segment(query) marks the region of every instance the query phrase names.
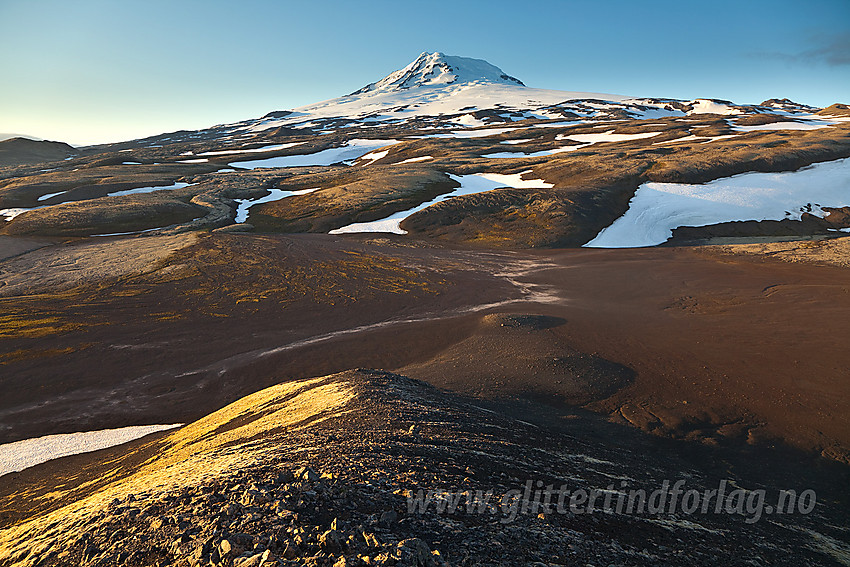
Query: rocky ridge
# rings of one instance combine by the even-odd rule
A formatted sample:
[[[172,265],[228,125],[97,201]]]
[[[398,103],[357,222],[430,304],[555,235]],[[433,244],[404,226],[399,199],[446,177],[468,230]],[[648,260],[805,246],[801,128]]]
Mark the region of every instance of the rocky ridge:
[[[449,508],[454,491],[492,491],[495,502],[504,502],[512,490],[551,484],[608,490],[628,484],[651,486],[665,478],[683,478],[694,488],[710,487],[716,479],[676,459],[659,461],[642,452],[646,447],[610,447],[589,436],[553,430],[439,391],[420,382],[386,372],[356,370],[323,378],[279,385],[253,394],[176,432],[151,441],[138,441],[117,461],[98,463],[9,498],[30,512],[5,521],[0,534],[0,562],[5,565],[166,565],[209,566],[311,565],[316,566],[385,565],[432,567],[451,565],[713,565],[720,561],[727,565],[832,565],[844,553],[831,505],[823,503],[813,515],[788,515],[752,523],[738,514],[679,514],[627,515],[608,510],[555,512],[522,495],[529,506],[517,513],[495,504],[471,506],[466,496]],[[428,506],[415,505],[417,494],[433,494]],[[752,479],[736,478],[730,482],[754,488]]]

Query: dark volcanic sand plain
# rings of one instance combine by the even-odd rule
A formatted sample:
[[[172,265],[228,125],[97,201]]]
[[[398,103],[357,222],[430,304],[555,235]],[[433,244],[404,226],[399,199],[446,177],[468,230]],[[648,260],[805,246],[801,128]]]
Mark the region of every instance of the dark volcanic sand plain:
[[[142,274],[127,274],[91,282],[81,281],[61,291],[34,288],[29,295],[0,298],[4,312],[0,348],[2,364],[0,415],[3,442],[52,433],[195,419],[249,393],[278,382],[359,367],[395,370],[449,389],[495,399],[532,399],[569,412],[580,406],[659,436],[712,444],[784,444],[846,463],[850,446],[848,354],[844,344],[850,333],[850,272],[846,268],[716,253],[710,247],[627,250],[477,251],[383,238],[300,235],[212,235],[196,238]],[[82,243],[36,250],[67,254]],[[511,315],[545,315],[545,324]]]

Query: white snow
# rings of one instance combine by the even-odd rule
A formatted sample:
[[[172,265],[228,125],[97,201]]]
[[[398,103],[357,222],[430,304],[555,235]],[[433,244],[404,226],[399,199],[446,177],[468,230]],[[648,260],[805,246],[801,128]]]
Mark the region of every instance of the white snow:
[[[682,137],[671,140],[667,140],[653,143],[653,145],[659,145],[672,143],[676,142],[693,141],[702,141],[710,139],[706,137],[697,136],[692,134]]]
[[[723,135],[715,136],[707,138],[704,142],[700,142],[703,143],[708,143],[719,140],[724,139],[734,138],[738,136],[735,134],[731,134],[729,135]]]
[[[264,167],[326,166],[339,162],[356,159],[374,150],[398,143],[398,140],[390,139],[352,139],[341,147],[331,148],[310,154],[303,154],[287,156],[281,156],[257,160],[232,162],[231,166],[254,169]]]
[[[155,186],[131,189],[112,192],[107,194],[107,196],[115,197],[116,196],[122,196],[134,194],[142,194],[162,190],[169,190],[180,189],[189,186],[190,183],[176,182],[172,185],[166,186]]]
[[[605,142],[617,142],[641,139],[652,137],[664,133],[662,132],[652,132],[628,134],[615,134],[613,129],[602,133],[580,134],[560,134],[556,136],[555,140],[571,140],[583,143],[590,144]]]
[[[56,196],[66,193],[69,190],[64,190],[66,191],[61,191],[53,193],[51,193],[38,197],[37,201],[44,201]]]
[[[581,145],[562,146],[558,148],[530,153],[516,152],[500,152],[489,154],[483,154],[482,157],[487,158],[494,158],[498,159],[505,158],[526,158],[546,156],[564,152],[573,151],[591,144],[583,144]]]
[[[626,248],[658,245],[670,239],[673,229],[682,226],[703,226],[730,221],[800,219],[803,212],[825,217],[822,207],[839,207],[850,206],[850,157],[840,160],[818,163],[798,171],[777,173],[746,173],[713,181],[705,184],[645,183],[638,188],[625,214],[587,243],[585,247],[614,248]]]
[[[398,212],[383,219],[369,222],[354,223],[333,230],[328,234],[337,234],[375,232],[404,234],[408,233],[400,228],[400,222],[409,216],[430,206],[453,197],[484,192],[503,187],[524,188],[550,188],[554,186],[540,179],[526,180],[522,179],[522,175],[530,171],[517,174],[503,174],[483,173],[459,176],[449,174],[450,178],[460,183],[460,187],[449,193],[441,195],[432,200],[405,211]]]
[[[179,427],[183,424],[163,425],[133,426],[114,429],[51,435],[0,445],[0,475],[17,472],[44,462],[62,457],[94,451],[122,444],[153,433]]]
[[[489,125],[485,121],[477,118],[470,114],[465,114],[458,117],[451,119],[450,122],[456,123],[462,125],[470,127],[481,127]]]
[[[363,165],[368,165],[386,156],[389,152],[389,150],[383,150],[385,151],[374,152],[361,156],[361,160],[368,160],[368,162]]]
[[[28,211],[36,209],[42,207],[35,207],[33,208],[12,208],[0,209],[0,216],[5,217],[6,221],[10,221],[16,217]]]
[[[532,141],[532,139],[515,139],[513,140],[508,140],[500,142],[500,143],[510,145],[519,144],[527,142]]]
[[[561,127],[568,127],[586,123],[586,121],[556,121],[558,122],[540,123],[531,125],[531,127],[538,128]]]
[[[846,122],[850,121],[850,116],[830,115],[809,115],[808,118],[815,119],[825,119],[834,122]]]
[[[161,230],[171,225],[166,225],[168,226],[157,227],[146,229],[133,231],[110,233],[92,234],[91,237],[106,237],[117,236],[130,235],[141,234],[154,231]],[[193,221],[200,219],[202,217],[196,217]]]
[[[275,151],[289,148],[305,143],[303,142],[296,142],[290,143],[268,145],[251,149],[236,149],[213,151],[197,154],[200,156],[206,156],[225,155],[241,153],[255,153]]]
[[[177,162],[181,163],[190,164],[201,163],[205,163],[209,161],[208,158],[198,158],[196,159],[180,160]]]
[[[290,191],[277,189],[269,189],[270,194],[264,197],[253,199],[235,199],[239,204],[237,208],[235,219],[235,223],[243,223],[247,220],[250,208],[257,204],[270,202],[297,195],[309,194],[319,189],[319,187],[312,188],[294,191]]]
[[[692,104],[692,110],[686,113],[689,115],[696,114],[711,114],[726,115],[737,114],[740,112],[727,104],[705,99],[697,99],[686,104]]]
[[[412,163],[424,161],[428,160],[433,159],[433,157],[429,155],[427,156],[423,156],[411,158],[399,162],[399,164]]]
[[[823,121],[819,123],[813,122],[778,122],[756,125],[733,126],[733,130],[744,132],[770,130],[813,130],[833,126],[830,122]]]
[[[123,164],[121,165],[142,165],[142,163],[140,162],[130,161],[126,161],[121,163]]]
[[[369,84],[358,92],[388,91],[393,92],[417,86],[436,85],[442,85],[472,81],[481,81],[498,84],[520,85],[520,81],[505,74],[502,70],[486,61],[479,59],[446,55],[439,52],[429,53],[424,51],[418,58],[402,69],[395,71],[378,82]]]
[[[632,114],[635,119],[642,119],[642,120],[685,116],[685,113],[676,109],[668,109],[661,107],[654,108],[641,109],[635,108],[626,108],[626,110]],[[641,105],[646,103],[639,101],[634,101],[635,103]]]
[[[666,144],[689,141],[695,141],[701,143],[707,143],[723,139],[734,138],[738,136],[737,134],[732,134],[730,135],[722,135],[710,137],[706,137],[694,135],[691,135],[671,140],[656,142],[652,145],[659,145]]]
[[[508,128],[492,128],[468,130],[455,130],[448,132],[414,136],[410,138],[420,139],[429,138],[474,138],[494,136],[519,129],[519,128],[510,127]]]

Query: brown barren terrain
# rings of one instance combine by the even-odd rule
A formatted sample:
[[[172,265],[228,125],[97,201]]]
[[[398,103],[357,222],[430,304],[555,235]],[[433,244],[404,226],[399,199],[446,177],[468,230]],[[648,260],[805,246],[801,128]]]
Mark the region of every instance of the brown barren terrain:
[[[396,370],[454,390],[492,398],[530,398],[563,408],[583,406],[658,435],[714,443],[784,443],[846,462],[850,448],[848,355],[842,341],[850,332],[850,321],[835,314],[850,310],[850,272],[842,267],[793,263],[740,255],[730,256],[702,248],[487,253],[365,237],[209,235],[186,243],[166,260],[140,260],[118,274],[109,262],[87,263],[74,258],[81,245],[45,248],[4,262],[17,268],[6,278],[10,290],[31,290],[5,296],[2,340],[5,396],[0,411],[5,441],[68,430],[193,419],[243,395],[281,380],[321,375],[358,366]],[[29,287],[50,253],[74,263],[67,276],[56,276],[55,291]],[[119,255],[123,243],[148,242],[148,238],[113,241],[111,248]],[[94,284],[84,279],[99,264],[104,276]],[[543,316],[541,321],[496,313]],[[35,388],[16,389],[23,380]]]

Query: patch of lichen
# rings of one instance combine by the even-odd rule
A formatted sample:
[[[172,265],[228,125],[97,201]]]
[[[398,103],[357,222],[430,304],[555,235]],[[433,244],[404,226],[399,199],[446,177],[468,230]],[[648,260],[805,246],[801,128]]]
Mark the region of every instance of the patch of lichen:
[[[31,313],[27,309],[18,307],[4,308],[4,312],[0,314],[0,339],[19,338],[38,338],[70,332],[79,328],[79,324],[71,322],[64,317],[54,313]]]
[[[157,321],[167,321],[179,319],[183,317],[183,313],[175,311],[169,311],[165,312],[150,313],[149,317]]]
[[[262,270],[249,282],[242,280],[221,281],[211,280],[202,281],[186,292],[191,295],[203,296],[210,299],[226,298],[235,304],[249,304],[270,301],[284,304],[299,300],[306,300],[319,304],[336,305],[345,304],[364,299],[373,299],[381,294],[405,294],[413,292],[436,293],[440,283],[429,281],[416,271],[403,265],[396,259],[378,255],[352,255],[348,258],[315,262],[302,265],[283,267],[273,270]]]
[[[408,266],[392,256],[346,250],[312,256],[291,253],[285,240],[260,236],[207,240],[206,245],[198,248],[187,258],[181,258],[181,278],[165,278],[177,302],[174,306],[178,312],[182,309],[193,309],[218,318],[234,311],[251,312],[276,306],[283,308],[296,302],[307,302],[324,305],[347,305],[356,301],[371,300],[384,296],[401,294],[419,296],[438,293],[447,283],[440,275]],[[165,284],[155,273],[132,283],[139,287]]]
[[[0,354],[0,365],[19,361],[53,357],[70,354],[89,347],[91,344],[83,344],[75,347],[40,349],[18,349],[4,354]]]

